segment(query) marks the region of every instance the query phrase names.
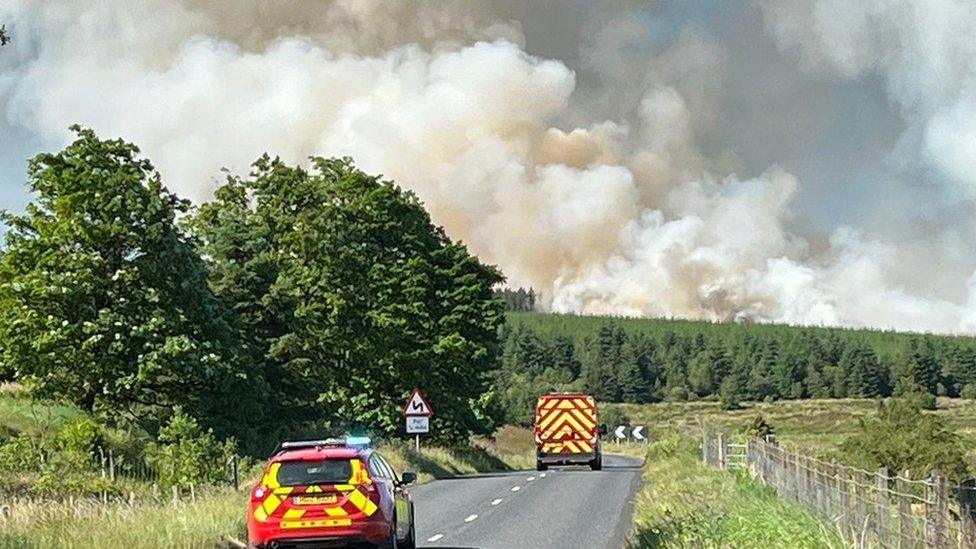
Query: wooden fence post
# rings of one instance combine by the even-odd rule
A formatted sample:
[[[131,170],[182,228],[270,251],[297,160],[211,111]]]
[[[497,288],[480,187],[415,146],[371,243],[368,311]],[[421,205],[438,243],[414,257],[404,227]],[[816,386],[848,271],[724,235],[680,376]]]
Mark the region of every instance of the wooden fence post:
[[[815,476],[815,485],[817,492],[817,508],[820,516],[823,520],[830,521],[828,498],[828,491],[830,485],[828,475],[828,465],[820,460],[815,463],[816,478]]]
[[[844,536],[848,537],[852,535],[851,520],[851,514],[850,495],[848,483],[848,472],[846,466],[840,465],[838,468],[838,490],[840,498],[841,528]]]
[[[899,534],[900,536],[899,547],[903,549],[914,547],[915,531],[915,520],[912,513],[909,489],[911,489],[908,481],[910,478],[910,471],[906,470],[901,475],[896,478],[896,487],[898,503],[899,525]]]
[[[882,468],[876,472],[877,481],[876,496],[876,528],[879,544],[883,547],[889,547],[891,544],[890,529],[890,507],[888,477],[888,469]]]
[[[707,467],[709,465],[708,460],[709,436],[707,432],[704,432],[702,439],[702,461],[703,465]]]
[[[926,524],[926,545],[932,549],[946,549],[948,545],[945,541],[945,514],[947,510],[943,505],[944,500],[947,504],[947,499],[944,495],[944,488],[941,475],[937,471],[933,471],[926,484],[925,510]]]
[[[727,465],[726,461],[727,457],[725,436],[724,433],[719,433],[718,438],[718,465],[721,470],[727,470]]]
[[[867,481],[863,470],[857,469],[854,474],[855,512],[855,526],[857,530],[857,536],[858,541],[866,539],[870,521],[866,497],[866,487]],[[864,545],[862,542],[859,547]]]

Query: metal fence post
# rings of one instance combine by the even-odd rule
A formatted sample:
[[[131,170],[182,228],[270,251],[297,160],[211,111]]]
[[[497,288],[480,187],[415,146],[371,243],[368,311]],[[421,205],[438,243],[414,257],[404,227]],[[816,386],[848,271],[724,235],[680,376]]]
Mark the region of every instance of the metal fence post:
[[[236,454],[232,456],[232,478],[233,486],[235,491],[239,490],[239,478],[238,461],[238,457]]]

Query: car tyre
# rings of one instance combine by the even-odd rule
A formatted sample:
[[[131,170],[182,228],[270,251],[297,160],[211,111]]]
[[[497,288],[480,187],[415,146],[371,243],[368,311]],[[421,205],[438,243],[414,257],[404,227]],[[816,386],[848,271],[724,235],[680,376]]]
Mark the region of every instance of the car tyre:
[[[548,465],[544,463],[540,460],[537,460],[536,466],[536,470],[539,471],[545,471],[548,469]]]
[[[413,507],[411,505],[411,517],[412,519],[409,530],[408,537],[400,546],[400,549],[416,549],[416,540],[415,523],[415,519],[413,511]]]
[[[589,465],[590,465],[591,470],[596,471],[602,471],[602,456],[598,456],[592,460]]]

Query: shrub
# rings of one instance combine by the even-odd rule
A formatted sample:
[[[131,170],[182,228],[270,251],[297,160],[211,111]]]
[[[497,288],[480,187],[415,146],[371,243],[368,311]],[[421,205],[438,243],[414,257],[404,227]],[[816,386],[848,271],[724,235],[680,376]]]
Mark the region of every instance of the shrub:
[[[963,388],[960,394],[961,398],[967,399],[976,400],[976,384],[966,384]]]
[[[867,468],[887,467],[891,472],[908,470],[917,476],[925,475],[934,470],[939,471],[952,481],[958,481],[968,474],[964,447],[958,435],[949,429],[944,418],[923,412],[924,400],[918,394],[880,402],[875,416],[861,420],[859,431],[849,437],[841,446],[842,459]]]
[[[747,428],[746,431],[747,436],[764,440],[768,440],[772,437],[775,437],[775,428],[761,415],[757,415]]]
[[[211,430],[204,431],[195,419],[186,414],[178,406],[168,423],[159,431],[158,444],[151,445],[148,451],[147,460],[157,473],[161,485],[165,487],[176,486],[187,488],[194,484],[215,484],[227,481],[227,464],[236,451],[236,444],[232,441],[220,442],[215,439]]]

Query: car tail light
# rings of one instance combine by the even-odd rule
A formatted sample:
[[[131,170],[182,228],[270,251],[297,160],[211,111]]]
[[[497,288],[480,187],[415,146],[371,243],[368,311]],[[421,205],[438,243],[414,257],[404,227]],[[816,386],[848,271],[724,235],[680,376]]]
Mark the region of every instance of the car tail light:
[[[269,491],[265,486],[260,484],[255,486],[251,493],[251,497],[252,501],[259,501],[263,500]]]

